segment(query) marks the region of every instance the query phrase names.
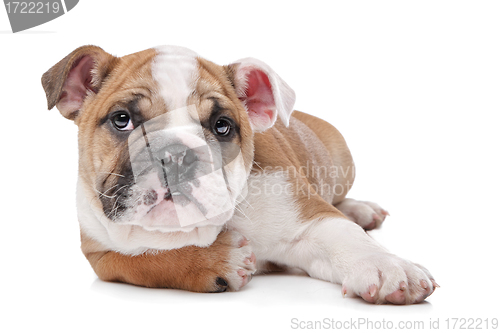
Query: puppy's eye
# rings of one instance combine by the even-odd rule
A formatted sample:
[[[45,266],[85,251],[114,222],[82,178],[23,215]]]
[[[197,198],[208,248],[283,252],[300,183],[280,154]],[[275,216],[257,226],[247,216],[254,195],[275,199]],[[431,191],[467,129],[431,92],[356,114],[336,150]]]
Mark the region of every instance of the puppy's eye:
[[[213,129],[215,134],[221,136],[225,136],[229,134],[231,130],[231,124],[229,120],[225,118],[219,118],[216,122]]]
[[[121,111],[117,113],[111,118],[111,120],[116,129],[120,130],[121,131],[129,131],[134,129],[134,127],[130,117],[125,111]]]

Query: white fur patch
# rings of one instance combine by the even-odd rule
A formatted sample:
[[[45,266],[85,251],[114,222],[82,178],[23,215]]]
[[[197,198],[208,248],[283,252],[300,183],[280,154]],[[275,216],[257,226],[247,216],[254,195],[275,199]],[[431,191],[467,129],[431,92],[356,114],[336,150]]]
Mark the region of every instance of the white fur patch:
[[[156,48],[157,54],[152,65],[152,74],[153,78],[158,84],[160,88],[160,93],[164,100],[169,110],[181,108],[187,105],[187,99],[194,89],[194,83],[198,77],[196,53],[186,48],[175,46],[161,46]]]
[[[358,225],[344,218],[328,218],[305,221],[300,219],[299,211],[292,191],[293,185],[282,172],[252,174],[248,180],[249,193],[245,199],[240,205],[229,223],[230,227],[241,233],[251,240],[252,248],[259,262],[270,261],[280,264],[303,269],[311,276],[333,282],[340,283],[349,272],[350,264],[366,255],[377,253],[383,254],[387,253],[384,249],[369,237]]]
[[[299,214],[291,192],[289,180],[280,173],[261,173],[257,174],[251,174],[247,181],[248,193],[238,206],[233,217],[228,223],[229,227],[233,228],[251,240],[253,250],[259,262],[269,260],[279,263],[287,263],[288,251],[292,242],[302,233],[306,225],[299,222]]]

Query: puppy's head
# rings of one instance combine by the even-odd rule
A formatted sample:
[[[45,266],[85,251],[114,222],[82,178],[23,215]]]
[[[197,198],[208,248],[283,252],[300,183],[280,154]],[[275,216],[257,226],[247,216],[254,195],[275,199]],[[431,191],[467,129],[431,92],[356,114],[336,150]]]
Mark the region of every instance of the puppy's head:
[[[49,110],[56,105],[63,116],[74,121],[79,127],[79,167],[80,179],[87,188],[87,199],[103,217],[115,223],[139,225],[147,229],[176,230],[198,226],[223,224],[232,216],[238,197],[243,194],[246,180],[253,162],[253,133],[263,131],[273,126],[278,117],[287,125],[294,103],[294,93],[286,83],[267,65],[255,59],[247,58],[226,66],[220,66],[199,57],[193,52],[185,48],[169,46],[154,48],[119,58],[112,56],[96,46],[84,46],[74,51],[54,66],[42,76],[42,84],[46,92]]]

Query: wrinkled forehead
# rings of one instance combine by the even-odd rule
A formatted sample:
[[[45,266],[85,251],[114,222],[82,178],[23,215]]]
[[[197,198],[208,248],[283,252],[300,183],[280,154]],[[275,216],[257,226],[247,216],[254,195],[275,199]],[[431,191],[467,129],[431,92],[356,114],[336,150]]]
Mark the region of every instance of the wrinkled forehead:
[[[189,99],[194,93],[199,76],[198,54],[186,48],[175,46],[161,46],[155,48],[156,54],[151,65],[151,75],[153,80],[157,86],[157,92],[164,101],[165,105],[168,110],[173,110],[186,107]]]
[[[92,103],[93,112],[85,113],[87,118],[105,119],[110,113],[124,109],[141,116],[139,117],[145,121],[149,120],[174,110],[183,109],[194,106],[199,114],[199,120],[209,117],[211,110],[217,101],[217,105],[224,109],[230,110],[233,103],[228,87],[223,78],[224,74],[223,68],[199,57],[196,53],[186,48],[175,46],[161,46],[121,57],[105,87],[100,91],[96,101]]]

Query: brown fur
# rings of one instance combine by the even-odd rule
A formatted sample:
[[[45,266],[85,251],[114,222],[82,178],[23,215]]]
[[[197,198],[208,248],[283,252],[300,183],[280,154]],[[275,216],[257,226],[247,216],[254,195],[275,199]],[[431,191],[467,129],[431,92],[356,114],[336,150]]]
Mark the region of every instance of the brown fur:
[[[232,243],[231,232],[222,232],[214,243],[208,248],[192,246],[166,251],[149,252],[136,256],[130,256],[111,251],[98,251],[99,244],[82,233],[81,237],[83,253],[100,279],[104,281],[121,282],[148,287],[158,287],[188,290],[198,292],[216,292],[225,291],[227,286],[217,283],[219,277],[225,280],[230,268],[227,259],[230,252],[237,244]]]
[[[294,111],[292,116],[300,121],[310,128],[315,133],[326,149],[329,157],[334,165],[344,170],[338,173],[339,177],[336,179],[336,183],[342,185],[343,188],[347,190],[334,197],[333,204],[336,204],[345,199],[348,191],[352,186],[355,179],[355,167],[353,159],[345,140],[340,132],[331,124],[319,118],[299,111]]]
[[[301,216],[305,221],[324,216],[344,217],[342,213],[332,205],[344,199],[354,180],[354,172],[349,172],[345,178],[340,171],[338,177],[327,177],[333,167],[342,170],[354,170],[354,164],[349,150],[342,136],[332,125],[313,116],[294,110],[288,129],[278,120],[276,124],[264,133],[255,134],[255,160],[253,172],[259,172],[276,169],[295,170],[287,173],[291,177],[290,181],[296,186],[295,195]],[[331,191],[327,193],[319,193],[315,190],[325,183],[330,189],[339,188],[345,190],[334,195]],[[306,145],[303,138],[308,135],[312,136],[309,140],[315,144]],[[318,166],[323,166],[322,171],[329,167],[328,172],[320,172],[314,169]],[[311,133],[303,131],[308,129]],[[329,146],[324,145],[325,141]],[[308,163],[312,161],[316,163]]]

